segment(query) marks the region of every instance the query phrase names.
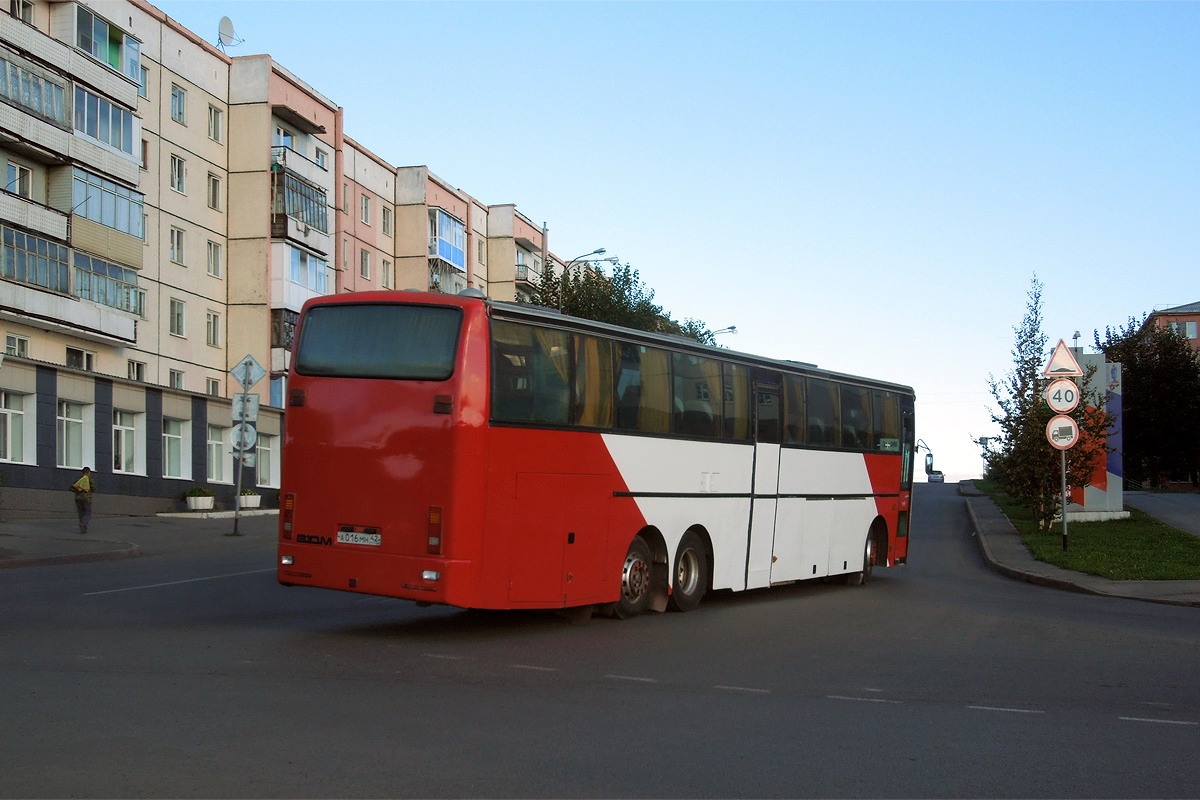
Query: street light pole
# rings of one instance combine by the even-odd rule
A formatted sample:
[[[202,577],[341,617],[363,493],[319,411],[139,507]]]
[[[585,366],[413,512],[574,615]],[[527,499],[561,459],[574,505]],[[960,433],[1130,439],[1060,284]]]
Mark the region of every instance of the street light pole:
[[[603,246],[594,250],[576,257],[572,259],[564,266],[562,278],[560,282],[560,288],[558,302],[558,309],[561,313],[563,309],[563,297],[565,290],[570,269],[575,264],[594,255],[603,255],[607,252]]]

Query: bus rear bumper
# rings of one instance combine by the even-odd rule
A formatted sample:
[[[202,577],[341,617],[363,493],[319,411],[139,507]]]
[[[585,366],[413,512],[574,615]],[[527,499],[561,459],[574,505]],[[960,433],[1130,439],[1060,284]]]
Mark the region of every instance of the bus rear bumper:
[[[287,543],[278,546],[277,579],[283,585],[325,588],[412,600],[425,603],[471,606],[471,599],[455,595],[454,587],[470,585],[467,575],[472,566],[470,562],[442,559],[304,546]]]

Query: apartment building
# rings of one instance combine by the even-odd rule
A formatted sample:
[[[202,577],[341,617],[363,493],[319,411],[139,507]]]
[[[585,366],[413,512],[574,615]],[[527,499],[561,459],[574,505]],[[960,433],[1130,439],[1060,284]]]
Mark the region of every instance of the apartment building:
[[[547,249],[547,232],[508,204],[488,206],[421,166],[394,167],[343,132],[342,108],[267,55],[230,57],[143,0],[10,0],[8,13],[0,13],[0,148],[7,181],[0,195],[0,316],[6,343],[0,370],[0,480],[5,488],[0,514],[71,513],[68,487],[80,467],[93,466],[101,485],[97,511],[139,513],[178,507],[180,493],[196,484],[213,487],[222,506],[232,506],[236,479],[263,492],[267,506],[276,503],[286,375],[298,313],[307,298],[330,293],[417,288],[448,292],[474,287],[505,301],[529,297],[547,261],[562,264]],[[232,447],[232,396],[240,390],[229,371],[248,354],[270,375],[251,390],[261,396],[257,446],[239,458]]]
[[[1150,316],[1148,322],[1162,327],[1168,327],[1176,333],[1188,339],[1193,349],[1200,352],[1200,332],[1198,328],[1200,324],[1200,302],[1188,304],[1154,311]]]

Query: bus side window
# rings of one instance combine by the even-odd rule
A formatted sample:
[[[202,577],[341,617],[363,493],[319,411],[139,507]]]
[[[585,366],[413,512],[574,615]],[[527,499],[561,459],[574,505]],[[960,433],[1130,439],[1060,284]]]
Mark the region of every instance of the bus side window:
[[[671,396],[667,352],[634,344],[622,343],[620,347],[616,392],[616,427],[620,429],[660,433],[669,433]]]
[[[890,452],[900,452],[900,416],[898,395],[893,392],[880,390],[875,390],[874,394],[873,411],[874,416],[873,425],[874,443],[875,449]]]
[[[840,388],[842,424],[842,447],[854,449],[871,449],[871,439],[870,392],[867,388],[843,384]]]
[[[738,364],[723,363],[724,433],[725,438],[747,441],[750,437],[749,373],[746,367]]]
[[[612,341],[577,334],[574,338],[576,366],[572,423],[579,426],[608,428],[613,426],[613,368],[614,362]]]
[[[784,442],[788,444],[803,444],[805,439],[804,380],[801,376],[784,375],[784,409],[785,413],[784,436]]]
[[[540,423],[565,425],[568,421],[569,401],[569,386],[567,380],[570,366],[569,335],[560,331],[507,322],[493,322],[493,337],[492,418],[499,421]]]
[[[675,394],[673,404],[675,410],[674,423],[674,433],[691,436],[716,437],[720,430],[720,405],[717,401],[720,396],[721,378],[721,363],[714,360],[675,352],[672,356],[673,377]]]
[[[808,444],[820,446],[839,446],[841,442],[840,433],[838,386],[831,381],[809,377],[806,382],[806,432]]]

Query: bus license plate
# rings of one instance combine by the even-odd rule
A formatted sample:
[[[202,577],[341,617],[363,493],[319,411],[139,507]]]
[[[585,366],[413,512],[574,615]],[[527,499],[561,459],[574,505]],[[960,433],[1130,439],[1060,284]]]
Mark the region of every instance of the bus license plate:
[[[347,544],[371,546],[377,547],[381,545],[381,534],[377,533],[368,533],[352,531],[337,531],[337,542]]]

